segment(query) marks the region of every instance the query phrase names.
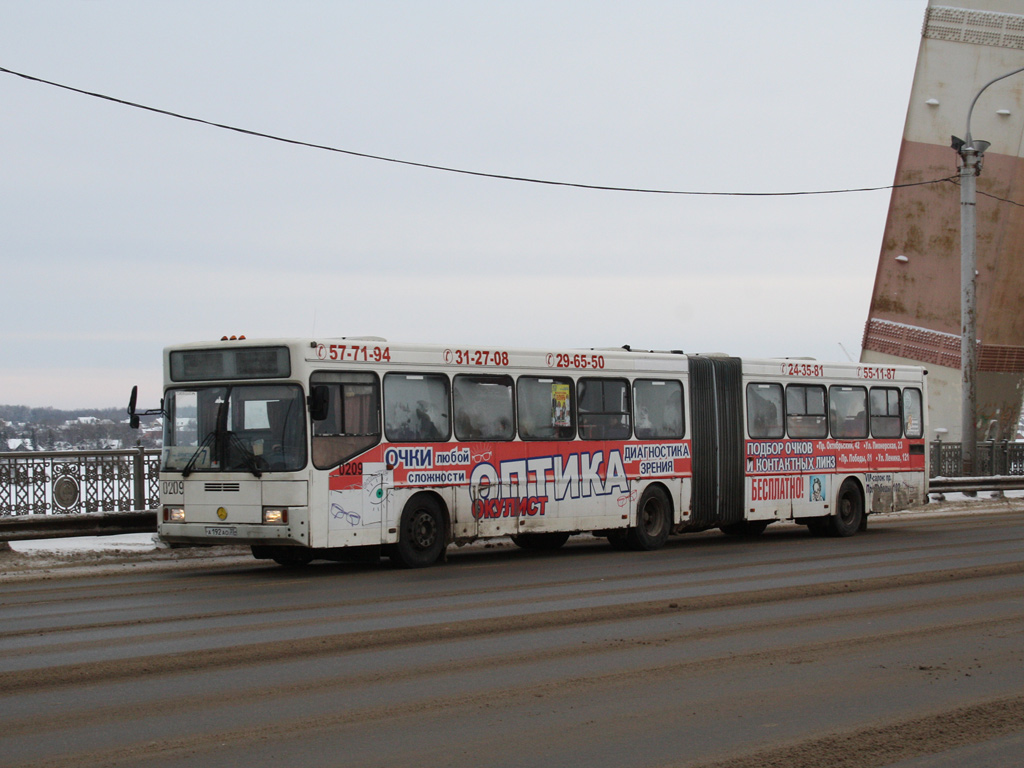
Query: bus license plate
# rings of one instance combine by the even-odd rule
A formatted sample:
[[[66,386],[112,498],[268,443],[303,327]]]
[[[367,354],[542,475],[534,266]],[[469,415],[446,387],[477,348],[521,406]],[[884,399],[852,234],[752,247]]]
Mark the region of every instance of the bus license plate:
[[[237,536],[237,527],[206,527],[205,530],[206,534],[210,536],[223,536],[228,537]]]

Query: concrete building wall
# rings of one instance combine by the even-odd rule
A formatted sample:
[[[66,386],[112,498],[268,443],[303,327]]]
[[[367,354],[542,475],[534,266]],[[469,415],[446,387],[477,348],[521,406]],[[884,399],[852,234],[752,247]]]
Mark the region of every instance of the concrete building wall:
[[[894,184],[921,184],[893,189],[863,344],[862,361],[924,364],[928,369],[931,429],[945,429],[944,439],[960,441],[960,191],[957,183],[958,155],[950,146],[951,135],[964,136],[968,109],[976,93],[993,78],[1024,66],[1024,0],[931,0],[926,11],[918,60]],[[977,322],[979,341],[977,395],[980,436],[996,422],[1002,436],[1012,436],[1019,416],[1024,380],[1024,207],[1008,201],[1024,202],[1024,76],[1023,72],[993,85],[983,93],[972,114],[971,136],[991,142],[978,181],[977,230]]]

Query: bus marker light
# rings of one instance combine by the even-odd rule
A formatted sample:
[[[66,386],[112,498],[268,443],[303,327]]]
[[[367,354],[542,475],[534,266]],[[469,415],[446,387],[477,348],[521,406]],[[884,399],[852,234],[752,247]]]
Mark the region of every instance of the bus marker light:
[[[273,525],[285,525],[288,521],[288,512],[287,508],[263,508],[263,523]]]
[[[185,511],[183,507],[164,507],[163,514],[164,522],[185,522]]]

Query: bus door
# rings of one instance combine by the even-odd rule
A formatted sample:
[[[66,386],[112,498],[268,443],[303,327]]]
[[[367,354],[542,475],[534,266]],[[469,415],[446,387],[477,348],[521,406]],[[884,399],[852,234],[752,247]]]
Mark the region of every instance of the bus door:
[[[522,471],[522,482],[511,486],[510,491],[516,500],[516,508],[513,514],[517,533],[541,533],[559,529],[571,529],[574,511],[570,503],[556,501],[555,480],[556,466],[559,473],[566,464],[560,446],[542,442],[529,443],[519,443],[525,451],[525,463],[519,466]]]
[[[743,411],[742,404],[742,367],[740,358],[690,356],[689,360],[692,460],[691,508],[693,526],[699,528],[710,528],[741,522],[744,518],[745,476]]]
[[[393,472],[385,463],[369,463],[364,463],[362,510],[362,526],[367,527],[380,526],[382,544],[385,540],[387,530],[398,526],[397,517],[402,510],[395,510],[395,505],[391,502],[394,485]]]
[[[475,530],[467,531],[471,536],[494,537],[519,533],[518,516],[526,483],[525,461],[510,461],[500,462],[493,457],[494,445],[475,445],[470,449],[476,453],[479,460],[489,465],[491,471],[478,473],[469,485],[472,508],[472,516]]]
[[[579,443],[580,496],[584,503],[579,506],[575,527],[579,530],[591,530],[622,526],[630,519],[632,493],[622,458],[622,447],[633,435],[631,383],[627,378],[605,377],[579,377],[576,388]]]
[[[333,484],[328,496],[329,511],[328,526],[329,546],[383,543],[387,528],[398,526],[390,500],[393,484],[393,472],[380,462],[355,463],[363,474],[339,475],[331,478]]]

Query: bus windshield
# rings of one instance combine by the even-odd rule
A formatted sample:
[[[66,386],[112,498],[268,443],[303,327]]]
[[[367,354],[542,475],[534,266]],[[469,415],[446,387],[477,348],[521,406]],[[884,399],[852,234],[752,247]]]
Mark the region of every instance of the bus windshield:
[[[298,384],[247,384],[195,387],[171,389],[166,392],[162,467],[163,471],[180,471],[186,476],[192,472],[249,472],[256,476],[266,472],[302,470],[307,464],[304,396]]]

